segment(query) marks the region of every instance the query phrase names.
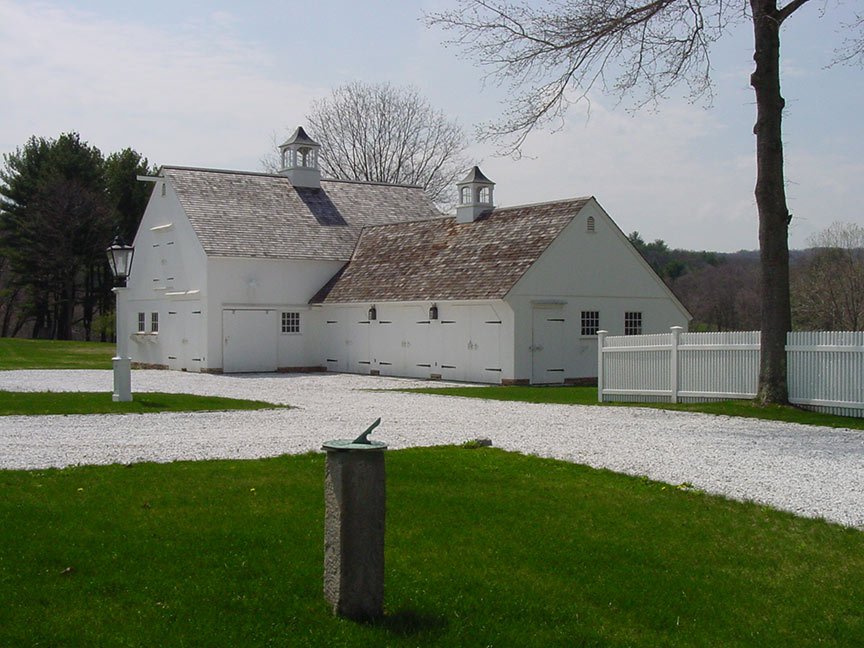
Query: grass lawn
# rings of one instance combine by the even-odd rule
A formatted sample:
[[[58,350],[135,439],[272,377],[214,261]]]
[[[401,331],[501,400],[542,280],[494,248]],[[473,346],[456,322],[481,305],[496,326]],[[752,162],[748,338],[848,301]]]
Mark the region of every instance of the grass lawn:
[[[18,339],[14,338],[0,338],[0,370],[31,369],[112,369],[111,359],[115,353],[115,344],[109,343]]]
[[[287,407],[261,401],[183,394],[151,392],[134,392],[132,402],[113,402],[111,392],[16,392],[0,391],[0,415],[98,414],[147,413],[166,411],[204,411],[227,410],[250,410]]]
[[[193,646],[197,647],[322,646],[567,646],[864,646],[864,532],[579,465],[487,449],[450,447],[389,451],[386,568],[386,618],[378,624],[364,625],[332,618],[322,597],[324,456],[312,454],[253,461],[217,461],[72,468],[40,471],[0,471],[0,646]]]
[[[652,407],[661,409],[698,412],[721,415],[756,418],[823,426],[864,429],[864,418],[844,417],[804,410],[793,406],[761,406],[751,400],[704,403],[686,403],[672,404],[616,402],[612,403],[598,403],[597,398],[597,387],[545,386],[485,386],[481,387],[434,387],[399,390],[409,392],[497,400],[563,404]]]

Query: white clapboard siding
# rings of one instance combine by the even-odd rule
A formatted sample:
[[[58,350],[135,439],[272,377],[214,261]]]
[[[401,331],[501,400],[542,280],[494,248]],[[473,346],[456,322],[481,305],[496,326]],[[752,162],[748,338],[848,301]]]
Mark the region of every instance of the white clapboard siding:
[[[673,327],[670,334],[608,337],[602,330],[598,335],[598,397],[600,401],[661,402],[700,402],[718,400],[755,398],[757,392],[760,354],[759,332],[682,333],[679,327]],[[864,417],[864,332],[792,332],[786,337],[790,402],[808,408],[839,415]]]

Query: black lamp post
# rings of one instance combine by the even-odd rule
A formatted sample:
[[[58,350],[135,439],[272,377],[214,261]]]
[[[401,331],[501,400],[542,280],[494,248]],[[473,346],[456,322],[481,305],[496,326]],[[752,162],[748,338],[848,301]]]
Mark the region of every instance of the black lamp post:
[[[112,358],[114,387],[112,398],[113,402],[127,402],[132,401],[131,383],[131,359],[128,352],[128,334],[126,328],[127,321],[126,313],[121,313],[121,292],[127,291],[126,282],[131,270],[134,253],[133,246],[125,245],[119,235],[107,250],[107,257],[113,274],[119,285],[111,289],[115,293],[116,303],[115,317],[116,325],[116,357]]]

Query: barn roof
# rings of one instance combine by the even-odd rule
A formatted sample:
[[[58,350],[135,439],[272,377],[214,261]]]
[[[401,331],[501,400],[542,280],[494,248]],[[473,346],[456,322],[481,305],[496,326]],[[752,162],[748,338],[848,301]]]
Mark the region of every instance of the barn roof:
[[[321,180],[321,188],[295,188],[286,177],[279,175],[170,166],[164,166],[161,174],[170,181],[207,255],[291,259],[349,260],[362,227],[441,216],[421,187],[335,180]]]
[[[312,298],[311,303],[330,303],[376,301],[417,301],[503,298],[519,279],[591,198],[569,200],[493,210],[482,213],[475,222],[459,223],[452,217],[424,221],[364,228],[350,262]]]

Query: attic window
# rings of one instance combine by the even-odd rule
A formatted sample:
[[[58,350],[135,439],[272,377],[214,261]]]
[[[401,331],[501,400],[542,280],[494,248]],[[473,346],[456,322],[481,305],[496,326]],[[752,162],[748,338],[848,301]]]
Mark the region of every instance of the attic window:
[[[586,228],[587,232],[595,232],[595,220],[593,216],[588,216],[587,219],[586,224]]]

